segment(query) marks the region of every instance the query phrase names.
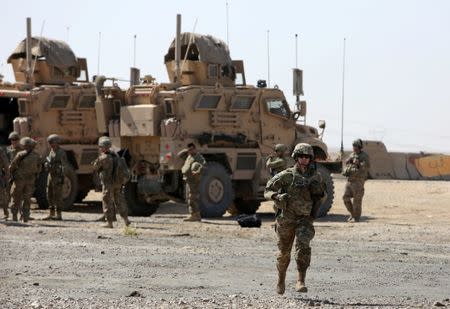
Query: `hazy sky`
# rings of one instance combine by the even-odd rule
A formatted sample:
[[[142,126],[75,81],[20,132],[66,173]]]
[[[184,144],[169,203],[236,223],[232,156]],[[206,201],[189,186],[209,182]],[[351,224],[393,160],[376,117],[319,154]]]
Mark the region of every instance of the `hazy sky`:
[[[256,84],[257,79],[267,79],[267,30],[270,30],[270,83],[283,89],[290,104],[295,102],[292,92],[292,69],[295,65],[295,33],[299,34],[299,67],[304,70],[304,98],[308,103],[307,123],[316,126],[319,118],[328,121],[324,140],[333,148],[339,148],[340,142],[343,37],[346,37],[346,63],[344,143],[347,149],[354,138],[383,140],[390,150],[413,151],[439,151],[450,152],[450,12],[450,1],[385,1],[381,0],[327,1],[248,1],[228,0],[229,24],[229,41],[232,59],[244,59],[248,84]],[[137,35],[136,65],[141,69],[141,74],[152,74],[160,83],[168,80],[162,58],[175,34],[176,13],[181,13],[183,18],[182,31],[193,31],[196,19],[195,32],[214,35],[227,41],[226,13],[226,1],[207,0],[203,1],[46,1],[19,1],[3,0],[0,24],[0,69],[6,80],[13,80],[12,72],[5,59],[25,36],[25,17],[32,17],[33,35],[40,35],[44,20],[43,36],[68,41],[77,56],[87,58],[91,76],[97,73],[98,39],[101,31],[100,73],[107,76],[128,79],[130,67],[133,63],[133,35]]]

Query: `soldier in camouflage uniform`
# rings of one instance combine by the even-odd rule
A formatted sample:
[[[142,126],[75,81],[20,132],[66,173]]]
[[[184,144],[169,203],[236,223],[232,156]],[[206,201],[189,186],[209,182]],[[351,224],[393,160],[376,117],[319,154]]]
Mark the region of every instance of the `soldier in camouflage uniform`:
[[[10,194],[11,184],[9,181],[10,177],[9,170],[9,165],[12,161],[18,152],[22,150],[19,141],[21,136],[16,132],[11,132],[8,137],[10,141],[11,145],[6,148],[6,167],[3,171],[3,180],[7,180],[0,185],[6,185],[4,192],[0,193],[4,209],[4,219],[7,220],[9,216],[8,206],[10,202]],[[5,161],[5,159],[2,160]],[[1,187],[0,190],[1,192]]]
[[[320,202],[325,193],[325,184],[320,174],[316,172],[315,163],[313,163],[314,155],[312,147],[308,144],[304,143],[300,143],[295,146],[292,156],[296,163],[293,167],[287,169],[279,173],[269,180],[266,186],[264,195],[266,199],[270,199],[275,201],[275,206],[280,210],[277,214],[276,221],[276,231],[278,238],[278,247],[279,251],[277,259],[278,278],[277,289],[277,293],[282,294],[285,292],[285,281],[286,273],[291,257],[291,250],[295,239],[295,257],[297,265],[297,280],[295,288],[297,292],[307,292],[305,281],[306,272],[310,264],[311,256],[311,252],[310,241],[314,238],[315,232],[313,225],[313,220],[320,206]]]
[[[343,175],[348,177],[343,198],[344,203],[350,214],[348,221],[351,222],[359,222],[360,220],[362,208],[362,201],[364,194],[364,185],[367,178],[370,165],[368,155],[362,150],[363,146],[362,139],[358,139],[353,142],[353,151],[347,159],[343,171]]]
[[[276,155],[270,155],[267,160],[266,163],[266,167],[269,168],[271,176],[273,177],[274,176],[278,173],[286,169],[287,165],[287,161],[285,157],[285,153],[287,149],[287,147],[283,144],[278,144],[274,146],[275,154]]]
[[[9,202],[8,184],[9,182],[9,161],[6,153],[3,148],[0,148],[0,206],[3,208],[4,214],[3,220],[7,220],[9,216],[8,204]]]
[[[65,151],[59,146],[60,140],[59,136],[55,134],[51,134],[47,139],[51,149],[44,164],[45,169],[48,171],[47,188],[47,196],[50,214],[42,220],[62,220],[62,214],[63,198],[62,194],[65,175],[65,169],[68,168],[68,163]]]
[[[112,144],[110,139],[107,137],[101,137],[98,142],[101,153],[97,159],[93,163],[95,171],[99,173],[102,184],[102,199],[103,211],[107,221],[108,222],[102,226],[108,228],[113,228],[113,217],[115,216],[114,207],[123,219],[126,226],[130,224],[127,212],[127,206],[123,191],[123,185],[115,182],[113,178],[114,162],[114,156],[118,156],[110,148]]]
[[[40,156],[36,153],[33,150],[36,144],[34,140],[28,137],[23,137],[20,141],[21,146],[25,149],[17,153],[17,154],[12,161],[9,168],[12,181],[11,192],[10,190],[11,198],[11,209],[13,217],[13,221],[17,221],[17,213],[20,211],[23,222],[28,222],[30,215],[30,200],[35,190],[35,183],[38,175],[41,169],[42,162]]]
[[[11,132],[9,135],[8,139],[10,140],[11,145],[7,147],[7,154],[9,162],[13,162],[12,161],[18,152],[22,150],[22,149],[19,142],[20,141],[20,137],[18,133],[16,132]]]
[[[185,161],[181,170],[185,181],[187,186],[188,194],[188,205],[190,216],[184,219],[184,221],[191,222],[197,221],[201,221],[201,215],[198,203],[199,201],[199,189],[202,171],[205,165],[206,165],[206,161],[202,155],[198,153],[194,144],[190,143],[188,146],[187,150],[179,152],[179,157],[185,157]]]

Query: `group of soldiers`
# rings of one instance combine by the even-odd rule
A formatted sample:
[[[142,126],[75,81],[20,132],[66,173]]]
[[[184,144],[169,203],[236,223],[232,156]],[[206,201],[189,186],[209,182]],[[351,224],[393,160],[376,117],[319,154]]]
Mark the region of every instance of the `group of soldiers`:
[[[291,251],[295,241],[295,258],[297,266],[297,278],[295,289],[299,292],[307,292],[307,288],[305,283],[306,273],[311,261],[311,250],[310,243],[315,234],[313,223],[321,204],[322,199],[326,197],[326,187],[321,175],[317,172],[314,160],[314,152],[311,145],[304,143],[299,143],[295,147],[291,155],[295,162],[294,166],[286,168],[288,164],[285,155],[287,147],[281,144],[275,145],[275,155],[269,156],[266,165],[273,177],[267,183],[264,195],[266,199],[274,201],[276,209],[276,223],[275,228],[278,240],[278,246],[279,252],[277,258],[278,280],[276,288],[278,294],[284,294],[286,273],[291,257]],[[362,150],[363,142],[358,139],[353,142],[353,151],[344,163],[343,175],[347,177],[343,199],[345,205],[350,214],[348,222],[360,222],[362,201],[364,193],[364,183],[368,176],[369,164],[368,155]]]
[[[276,289],[279,294],[284,294],[286,273],[291,257],[291,251],[294,244],[297,270],[296,292],[308,292],[305,282],[306,272],[311,262],[311,250],[310,243],[315,234],[313,223],[322,202],[326,195],[326,186],[321,174],[317,172],[313,147],[305,143],[298,143],[293,150],[291,156],[295,162],[292,167],[288,167],[288,162],[285,156],[288,147],[281,144],[275,145],[275,154],[268,157],[266,165],[273,177],[267,182],[264,194],[265,198],[274,201],[276,212],[275,230],[277,235],[279,252],[277,258],[278,281]],[[30,199],[35,189],[35,184],[42,166],[48,171],[47,191],[50,213],[44,220],[62,220],[62,197],[65,169],[70,167],[64,150],[60,148],[60,138],[54,134],[50,135],[47,140],[50,147],[50,151],[43,164],[39,155],[33,151],[36,142],[28,137],[21,138],[15,131],[8,136],[11,144],[5,152],[0,152],[0,170],[3,176],[1,180],[0,195],[5,220],[9,218],[8,202],[12,213],[12,220],[17,221],[19,212],[24,223],[30,219]],[[118,155],[111,149],[112,143],[108,137],[101,137],[98,142],[100,153],[98,158],[93,162],[94,170],[99,174],[102,185],[102,202],[106,228],[112,228],[117,210],[127,227],[130,223],[127,213],[127,207],[123,192],[123,183],[115,181],[113,172],[117,166]],[[368,155],[362,150],[363,142],[359,139],[353,142],[353,151],[344,163],[343,175],[347,177],[343,199],[345,205],[350,214],[348,221],[359,222],[361,215],[361,206],[364,193],[364,183],[368,176],[369,162]],[[191,143],[177,155],[184,161],[182,169],[183,178],[186,183],[189,215],[184,221],[193,222],[201,221],[201,214],[199,206],[199,188],[202,174],[206,167],[206,160],[197,150],[195,144]],[[9,204],[9,194],[12,198]]]

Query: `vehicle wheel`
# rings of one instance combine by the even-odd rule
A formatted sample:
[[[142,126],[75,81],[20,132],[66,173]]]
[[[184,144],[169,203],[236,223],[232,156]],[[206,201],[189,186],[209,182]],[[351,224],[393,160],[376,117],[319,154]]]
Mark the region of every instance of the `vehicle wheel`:
[[[37,182],[36,183],[36,187],[34,195],[38,204],[38,208],[41,209],[48,209],[49,205],[48,203],[46,190],[47,186],[47,183],[48,173],[43,171],[38,176]]]
[[[330,173],[325,167],[320,165],[321,164],[317,164],[317,172],[320,173],[325,183],[326,187],[326,195],[325,199],[321,205],[318,212],[317,217],[321,217],[326,216],[326,215],[331,208],[333,203],[334,197],[334,183]]]
[[[125,186],[124,191],[125,199],[127,203],[128,207],[128,214],[132,216],[149,216],[153,214],[158,208],[160,204],[154,203],[148,203],[144,200],[139,197],[137,190],[137,183],[132,182],[128,182]]]
[[[63,200],[62,210],[66,211],[72,208],[78,194],[78,181],[77,176],[73,168],[67,167],[69,168],[65,168],[65,175],[62,194]],[[47,184],[48,172],[41,172],[38,177],[38,179],[34,196],[36,197],[37,202],[40,209],[48,209],[49,205],[48,203],[46,189],[47,191]]]
[[[71,209],[77,197],[79,192],[78,189],[78,179],[76,173],[74,169],[70,167],[68,167],[64,169],[65,173],[62,196],[63,200],[62,210],[66,211]]]
[[[248,215],[256,213],[260,205],[261,204],[259,200],[245,200],[241,198],[237,198],[233,201],[239,214],[248,214]]]
[[[200,183],[199,193],[199,206],[202,217],[221,217],[226,211],[232,202],[233,200],[234,193],[232,189],[232,184],[230,176],[222,165],[216,162],[208,162],[206,170],[202,176]]]

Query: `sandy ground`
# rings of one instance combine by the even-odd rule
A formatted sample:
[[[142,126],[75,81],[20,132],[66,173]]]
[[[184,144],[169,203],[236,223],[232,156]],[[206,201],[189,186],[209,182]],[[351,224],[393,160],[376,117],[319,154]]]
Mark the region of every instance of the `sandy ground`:
[[[50,222],[37,220],[45,215],[46,211],[36,210],[31,215],[37,219],[28,224],[22,224],[0,221],[0,308],[287,308],[317,306],[328,308],[364,307],[381,308],[450,306],[450,188],[449,182],[367,181],[362,223],[346,223],[347,214],[340,197],[343,191],[344,180],[336,179],[336,201],[329,215],[315,222],[316,235],[312,243],[312,264],[307,276],[308,294],[295,293],[295,264],[291,263],[287,280],[287,292],[282,297],[275,293],[276,271],[275,267],[276,239],[273,229],[273,214],[269,201],[258,210],[263,222],[262,228],[241,229],[233,218],[227,217],[196,223],[184,223],[185,205],[173,203],[164,203],[153,217],[131,217],[137,235],[126,235],[120,218],[114,230],[103,229],[94,221],[101,212],[97,194],[90,194],[88,203],[76,207],[74,211],[65,213],[63,222]]]

